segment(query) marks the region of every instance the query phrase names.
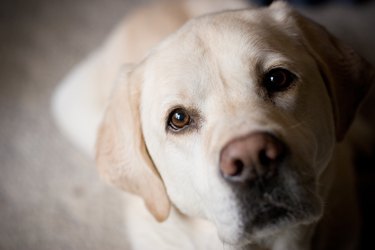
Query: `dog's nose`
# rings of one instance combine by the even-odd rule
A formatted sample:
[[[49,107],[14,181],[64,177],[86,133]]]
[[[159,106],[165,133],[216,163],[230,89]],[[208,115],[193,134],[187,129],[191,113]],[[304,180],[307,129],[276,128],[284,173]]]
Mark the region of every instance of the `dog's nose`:
[[[284,143],[271,134],[263,132],[257,132],[241,138],[235,139],[227,144],[222,151],[220,157],[220,169],[221,173],[226,180],[237,183],[251,182],[260,179],[268,179],[276,175],[279,165],[286,154],[286,148]]]

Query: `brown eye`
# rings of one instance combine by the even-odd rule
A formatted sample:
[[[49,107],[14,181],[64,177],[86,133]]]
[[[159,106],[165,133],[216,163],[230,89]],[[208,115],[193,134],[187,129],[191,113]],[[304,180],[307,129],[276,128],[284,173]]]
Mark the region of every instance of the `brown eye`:
[[[178,131],[184,128],[189,125],[191,120],[190,116],[187,111],[181,108],[179,108],[172,111],[169,116],[168,122],[168,126],[172,129]]]
[[[278,92],[286,90],[294,81],[296,77],[294,74],[285,69],[281,68],[275,68],[266,73],[263,79],[263,85],[267,90],[270,93]]]

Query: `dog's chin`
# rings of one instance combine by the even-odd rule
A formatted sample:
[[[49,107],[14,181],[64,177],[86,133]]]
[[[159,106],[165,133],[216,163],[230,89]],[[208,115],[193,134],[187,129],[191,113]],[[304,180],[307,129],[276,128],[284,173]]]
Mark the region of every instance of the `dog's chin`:
[[[322,215],[322,203],[320,198],[314,193],[309,191],[310,189],[303,188],[291,194],[287,192],[287,189],[279,188],[275,188],[270,192],[265,192],[262,194],[250,192],[239,197],[240,211],[239,221],[239,225],[236,225],[233,232],[220,233],[221,239],[227,244],[240,248],[253,243],[258,243],[276,236],[284,231],[299,225],[305,225],[313,223],[320,219]]]
[[[281,200],[277,200],[273,195],[265,194],[265,199],[258,203],[252,206],[252,211],[244,211],[243,217],[245,222],[245,228],[246,232],[254,233],[265,229],[274,228],[282,228],[290,225],[301,224],[306,224],[319,219],[322,213],[322,206],[320,200],[317,196],[306,197],[302,197],[299,199],[291,199],[286,194]]]
[[[268,204],[263,206],[260,211],[247,219],[243,227],[244,231],[242,238],[242,241],[246,241],[267,238],[273,235],[276,235],[288,229],[301,225],[305,225],[316,222],[322,216],[322,207],[319,200],[299,204],[298,207],[289,206],[289,204]]]
[[[294,213],[284,208],[270,206],[261,213],[257,214],[252,222],[248,222],[237,228],[236,232],[230,232],[220,233],[219,231],[219,236],[223,243],[231,246],[235,249],[241,249],[246,246],[253,244],[260,244],[273,238],[289,229],[294,228],[300,225],[307,225],[315,222],[319,220],[321,216],[321,212],[317,208],[316,211],[306,212],[303,214],[298,212]]]

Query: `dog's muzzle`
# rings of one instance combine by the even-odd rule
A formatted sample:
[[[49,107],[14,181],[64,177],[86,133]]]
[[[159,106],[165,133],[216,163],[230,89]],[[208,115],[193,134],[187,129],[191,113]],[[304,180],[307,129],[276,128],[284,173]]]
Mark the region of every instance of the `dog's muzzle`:
[[[300,174],[291,152],[284,142],[272,134],[264,132],[256,132],[245,136],[234,139],[224,146],[220,154],[219,170],[223,179],[231,188],[237,200],[242,223],[243,230],[248,233],[255,230],[264,229],[278,225],[281,227],[287,225],[310,221],[321,215],[321,207],[318,196],[315,191],[315,180],[314,176],[307,178],[306,175]]]

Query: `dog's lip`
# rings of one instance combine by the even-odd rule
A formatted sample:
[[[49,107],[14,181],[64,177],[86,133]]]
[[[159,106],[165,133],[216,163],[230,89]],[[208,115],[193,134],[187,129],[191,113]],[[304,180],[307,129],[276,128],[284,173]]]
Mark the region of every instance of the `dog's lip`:
[[[273,224],[284,225],[286,226],[290,223],[294,223],[293,218],[293,212],[284,206],[279,206],[271,204],[267,204],[266,208],[256,214],[253,214],[252,218],[246,223],[240,225],[241,229],[236,240],[228,240],[224,234],[219,237],[227,244],[237,248],[243,248],[262,238],[270,236],[278,229],[275,227],[267,227]]]
[[[289,210],[288,204],[285,202],[278,201],[273,198],[271,194],[267,193],[264,193],[263,196],[263,200],[268,204],[274,207],[286,210]]]
[[[258,197],[254,200],[247,196],[244,200],[242,197],[243,207],[244,208],[242,215],[247,222],[244,224],[246,228],[245,230],[249,232],[256,232],[253,230],[260,230],[276,224],[285,226],[293,224],[308,223],[316,220],[316,218],[320,217],[322,210],[320,199],[318,194],[314,193],[308,188],[301,188],[298,195],[293,195],[285,189],[280,191],[274,190],[264,190],[263,194],[258,194]]]
[[[293,211],[291,210],[285,205],[282,206],[269,203],[264,206],[262,210],[255,214],[254,218],[252,220],[252,224],[257,225],[267,224],[269,222],[274,222],[281,219],[285,219],[290,217],[293,213]]]
[[[271,237],[276,234],[281,230],[299,225],[306,225],[316,221],[322,216],[322,206],[316,193],[310,193],[304,189],[297,197],[286,190],[281,193],[277,192],[273,189],[269,189],[260,194],[258,193],[257,197],[251,196],[251,193],[244,196],[240,195],[238,201],[239,211],[239,219],[236,225],[237,231],[236,236],[227,238],[227,232],[224,228],[219,234],[221,239],[229,245],[241,248],[257,241]],[[220,227],[225,228],[228,226],[224,223]]]

